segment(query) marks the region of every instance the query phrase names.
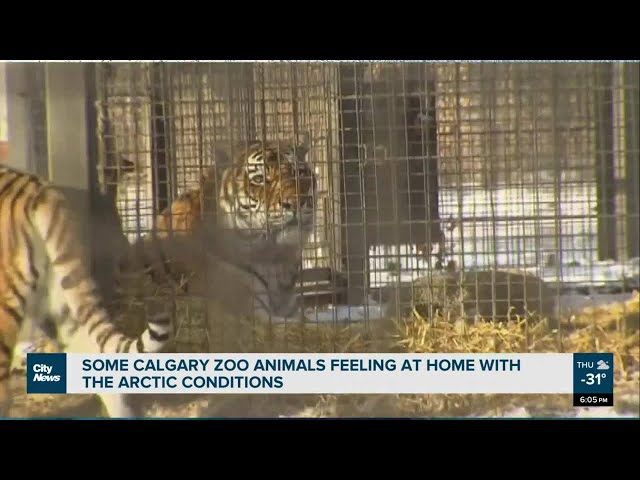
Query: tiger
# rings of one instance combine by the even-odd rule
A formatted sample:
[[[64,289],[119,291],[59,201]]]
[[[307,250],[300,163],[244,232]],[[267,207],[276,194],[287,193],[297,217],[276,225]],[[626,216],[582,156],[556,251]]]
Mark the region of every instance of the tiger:
[[[258,308],[253,312],[258,319],[279,322],[295,317],[304,320],[303,306],[295,290],[302,266],[302,248],[313,233],[318,179],[308,160],[309,148],[291,141],[257,141],[244,148],[226,165],[210,167],[202,173],[198,188],[185,192],[157,216],[153,238],[161,243],[175,237],[203,239],[210,258],[214,258],[214,265],[209,267],[217,272],[212,281],[205,282],[204,288],[217,289],[223,280],[234,278],[254,294]],[[163,257],[155,264],[165,266],[171,263],[172,259]],[[193,258],[186,263],[197,269],[198,260]],[[161,275],[172,275],[166,270]],[[190,256],[187,251],[182,258]]]
[[[8,414],[12,401],[10,390],[10,368],[18,337],[27,323],[38,326],[58,343],[65,352],[86,353],[158,353],[165,349],[173,337],[173,328],[170,315],[162,313],[150,315],[145,331],[137,338],[128,336],[120,332],[111,318],[100,291],[100,286],[88,267],[88,253],[79,229],[82,216],[73,212],[69,199],[60,188],[39,176],[5,165],[0,165],[0,417]],[[141,416],[128,395],[113,394],[98,394],[107,416],[112,418]]]
[[[74,207],[74,214],[87,219],[87,227],[91,249],[91,260],[94,279],[105,303],[111,304],[116,300],[119,280],[118,274],[121,262],[126,259],[130,247],[122,226],[122,220],[117,208],[117,190],[119,185],[141,176],[136,164],[122,155],[111,161],[104,170],[104,189],[98,189],[92,197],[91,212],[87,211],[86,190],[60,185],[56,187],[65,196],[67,204]],[[13,361],[12,373],[24,373],[27,367],[26,354],[37,350],[45,342],[49,342],[46,335],[38,335],[38,331],[33,329],[34,325],[28,325],[22,328]]]
[[[213,215],[216,203],[217,189],[220,179],[220,166],[214,165],[204,170],[200,176],[198,188],[188,190],[180,195],[166,208],[156,218],[155,232],[158,238],[165,238],[173,234],[192,234],[203,220],[203,217]]]

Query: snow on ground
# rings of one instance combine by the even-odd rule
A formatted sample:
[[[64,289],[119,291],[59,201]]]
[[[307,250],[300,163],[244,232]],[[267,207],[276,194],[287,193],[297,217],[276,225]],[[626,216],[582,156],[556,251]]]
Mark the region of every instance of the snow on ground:
[[[563,294],[559,300],[561,312],[626,299],[630,291],[640,287],[640,258],[636,257],[622,261],[598,261],[597,249],[596,185],[583,183],[565,183],[558,192],[553,184],[543,185],[537,188],[512,186],[488,189],[466,184],[459,190],[440,188],[440,215],[442,219],[452,218],[463,220],[447,240],[446,250],[463,270],[500,268],[518,269],[536,275],[551,286],[559,286]],[[408,283],[427,274],[431,268],[428,262],[417,255],[415,244],[392,246],[372,246],[369,250],[369,274],[370,288],[374,289],[399,283]],[[314,320],[323,321],[377,319],[383,315],[383,308],[371,300],[367,306],[333,306],[328,311],[311,313]]]
[[[306,314],[311,321],[320,323],[331,322],[357,322],[382,320],[385,315],[385,306],[378,303],[370,299],[367,305],[329,305],[327,309],[320,310],[316,311],[312,309],[306,310]]]
[[[596,185],[585,183],[564,183],[558,192],[553,184],[542,185],[536,188],[529,186],[508,186],[489,189],[470,184],[457,189],[440,188],[440,219],[456,219],[457,227],[447,237],[446,249],[449,257],[465,270],[476,269],[505,268],[520,269],[536,275],[551,284],[558,284],[568,289],[583,289],[614,290],[638,288],[640,281],[640,257],[617,262],[613,260],[599,261],[597,249],[598,243],[596,205]],[[427,261],[418,257],[415,246],[409,244],[393,246],[372,246],[369,251],[369,265],[371,288],[396,282],[409,282],[427,273],[430,267]]]
[[[313,322],[323,323],[328,322],[350,322],[354,323],[366,321],[376,321],[384,319],[385,313],[385,306],[377,303],[373,300],[369,300],[369,304],[352,306],[346,305],[329,305],[327,309],[315,311],[312,308],[305,311],[309,319]],[[566,293],[559,296],[559,314],[566,314],[570,312],[577,312],[587,307],[595,307],[599,305],[603,305],[620,302],[624,302],[631,298],[631,292],[625,292],[613,294],[602,294],[596,293],[588,295],[577,293]]]
[[[463,220],[447,240],[446,248],[451,251],[451,256],[464,270],[494,268],[517,268],[536,275],[551,285],[559,284],[566,291],[560,302],[562,310],[601,303],[610,299],[627,298],[626,293],[619,296],[614,293],[640,287],[640,258],[619,262],[597,260],[597,227],[596,204],[597,195],[595,183],[562,181],[561,189],[556,189],[555,181],[535,186],[507,186],[491,188],[468,184],[455,188],[440,188],[440,218]],[[410,282],[428,273],[430,267],[427,261],[417,256],[415,245],[372,246],[369,251],[369,286],[373,289],[397,283]],[[319,311],[308,310],[307,315],[314,321],[323,322],[377,320],[384,316],[384,307],[371,300],[365,306],[334,305]],[[140,224],[134,221],[136,215],[123,215],[126,230],[132,232],[150,228],[145,222],[148,215],[139,217]],[[131,232],[131,240],[137,236]],[[550,265],[552,259],[559,260]]]
[[[605,408],[601,407],[595,408],[583,407],[585,408],[577,407],[572,410],[568,410],[563,412],[555,412],[551,415],[545,415],[539,414],[533,415],[527,408],[519,407],[509,411],[505,412],[500,415],[491,415],[490,418],[565,418],[569,419],[574,418],[629,418],[638,419],[639,415],[630,411],[622,412],[613,407],[609,407]],[[488,418],[485,416],[481,416],[473,415],[466,418]]]

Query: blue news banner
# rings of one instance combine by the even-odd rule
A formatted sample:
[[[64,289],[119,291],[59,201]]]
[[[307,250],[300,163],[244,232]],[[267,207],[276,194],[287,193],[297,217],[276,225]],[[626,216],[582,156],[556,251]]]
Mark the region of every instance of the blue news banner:
[[[220,393],[369,394],[401,393],[410,394],[537,394],[573,394],[573,406],[613,406],[614,365],[612,353],[442,354],[145,354],[131,355],[44,353],[28,353],[27,358],[27,394],[149,393]]]

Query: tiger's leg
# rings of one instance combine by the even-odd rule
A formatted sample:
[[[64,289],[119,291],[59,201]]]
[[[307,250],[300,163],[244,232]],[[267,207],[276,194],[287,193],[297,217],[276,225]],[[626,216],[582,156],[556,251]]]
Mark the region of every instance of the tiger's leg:
[[[19,305],[19,301],[9,289],[0,289],[0,297],[3,301],[0,304],[0,418],[8,416],[12,401],[10,389],[10,378],[13,355],[23,320],[22,310]]]
[[[36,347],[36,343],[34,339],[35,335],[34,334],[35,329],[30,322],[25,321],[18,335],[13,351],[11,369],[11,373],[17,373],[26,372],[27,360],[27,354],[34,351]]]
[[[104,394],[97,394],[100,400],[106,416],[110,418],[138,418],[143,417],[144,410],[141,402],[137,401],[140,395],[124,394]],[[88,330],[84,328],[79,328],[69,335],[71,339],[64,350],[69,353],[100,353],[95,344]],[[145,334],[153,334],[156,332],[162,333],[168,330],[171,323],[171,315],[165,311],[161,311],[149,314],[147,324],[150,328]],[[87,348],[93,345],[93,349]],[[130,341],[134,341],[133,337]]]
[[[27,354],[35,352],[45,344],[49,344],[57,351],[62,351],[63,347],[57,342],[57,328],[54,318],[46,316],[42,321],[36,322],[26,317],[17,338],[13,353],[13,357],[11,370],[12,374],[24,374],[27,369]]]
[[[136,401],[136,397],[132,395],[122,394],[100,394],[98,395],[103,407],[105,415],[110,418],[140,418],[144,417],[144,410],[139,402]]]
[[[311,321],[306,315],[302,305],[302,302],[296,292],[290,290],[270,292],[264,288],[258,282],[254,282],[252,315],[261,322],[277,324],[298,322],[303,323],[307,323]]]
[[[136,396],[127,394],[104,394],[100,393],[96,395],[100,402],[104,416],[108,418],[140,418],[144,417],[144,410],[140,404],[141,402],[136,402]]]
[[[291,268],[277,265],[253,265],[253,270],[248,270],[226,262],[216,262],[216,278],[224,279],[226,288],[237,290],[236,295],[229,295],[230,298],[236,298],[238,292],[242,292],[246,297],[241,303],[242,315],[252,321],[277,324],[299,322],[304,323],[310,321],[305,313],[300,296],[295,290],[295,273],[291,273]],[[232,306],[236,312],[238,306]]]

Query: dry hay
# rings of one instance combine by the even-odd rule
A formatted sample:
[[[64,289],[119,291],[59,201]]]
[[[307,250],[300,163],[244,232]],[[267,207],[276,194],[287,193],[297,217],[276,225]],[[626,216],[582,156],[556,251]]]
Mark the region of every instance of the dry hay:
[[[350,327],[312,324],[275,328],[251,326],[248,337],[255,340],[244,351],[345,352],[469,353],[565,352],[614,352],[615,373],[616,411],[625,414],[638,415],[640,343],[636,319],[635,329],[629,327],[638,316],[639,299],[637,291],[629,301],[591,309],[570,319],[573,328],[564,335],[562,329],[550,328],[544,320],[531,326],[525,319],[506,322],[479,322],[472,324],[423,318],[417,311],[402,319],[389,322],[385,340],[375,342],[376,335],[355,331]],[[308,396],[250,395],[212,396],[202,416],[223,417],[301,416],[322,417],[406,417],[501,416],[518,411],[531,416],[559,416],[576,414],[579,409],[572,408],[572,395],[330,395]]]
[[[514,270],[471,270],[467,271],[437,272],[427,277],[419,278],[401,288],[393,287],[399,294],[392,295],[389,314],[401,318],[412,312],[429,319],[437,318],[464,320],[469,323],[481,319],[491,319],[501,321],[527,318],[531,324],[542,319],[557,326],[557,310],[555,302],[556,292],[539,277],[525,272]]]
[[[640,378],[639,374],[640,342],[637,324],[640,307],[638,292],[634,293],[628,301],[590,309],[570,320],[578,326],[565,336],[558,330],[549,328],[543,321],[530,328],[525,321],[506,322],[480,322],[473,325],[425,319],[415,309],[412,316],[396,322],[395,344],[408,353],[458,353],[609,352],[614,354],[615,414],[638,417],[640,405]],[[507,415],[528,416],[561,416],[582,415],[585,410],[572,407],[572,395],[433,395],[325,395],[317,397],[316,403],[298,411],[292,416],[315,417],[460,417],[472,416],[495,417]],[[612,415],[605,409],[594,409],[596,414]],[[624,323],[634,325],[636,328],[620,328]]]
[[[399,322],[398,340],[405,348],[405,352],[420,353],[493,353],[610,352],[614,353],[616,405],[622,410],[638,413],[640,341],[637,325],[639,306],[639,294],[635,291],[631,299],[623,303],[616,303],[587,311],[571,318],[574,328],[564,336],[562,330],[551,329],[543,322],[530,327],[525,320],[505,323],[495,322],[481,322],[471,325],[441,321],[429,321],[415,314],[412,320]],[[426,416],[462,416],[471,415],[498,416],[524,406],[541,415],[565,412],[569,413],[573,410],[571,395],[431,395],[427,396],[396,396],[394,408],[409,415]],[[620,328],[624,324],[631,324],[630,319],[636,318],[635,328]],[[361,408],[356,407],[357,415],[365,414]],[[625,395],[630,397],[632,405],[628,405]]]
[[[508,322],[479,321],[475,323],[445,321],[440,317],[426,319],[415,308],[411,315],[384,323],[374,332],[355,327],[313,323],[270,326],[232,319],[237,332],[233,349],[223,347],[229,343],[222,342],[219,351],[266,352],[378,352],[437,353],[596,352],[614,352],[615,362],[616,410],[637,415],[638,399],[639,341],[637,323],[639,309],[638,293],[628,301],[586,310],[583,314],[575,315],[560,329],[552,328],[545,320],[532,324],[518,317]],[[316,417],[399,417],[502,416],[518,410],[532,416],[572,415],[577,411],[572,405],[572,395],[250,395],[211,395],[194,416],[221,417],[309,416]],[[174,414],[161,409],[155,409],[155,414],[161,416]]]
[[[587,309],[565,320],[559,329],[545,321],[531,323],[516,315],[512,321],[449,321],[454,315],[426,317],[416,307],[400,318],[391,318],[372,329],[359,326],[293,322],[287,325],[263,325],[229,314],[212,299],[194,298],[158,290],[149,284],[128,290],[130,294],[120,305],[119,312],[123,327],[133,333],[143,328],[145,312],[158,308],[173,308],[178,332],[177,352],[405,352],[409,353],[564,352],[613,352],[615,360],[615,410],[638,417],[640,341],[638,330],[639,298],[637,291],[627,302]],[[573,416],[578,409],[573,408],[571,395],[221,395],[192,396],[172,395],[153,397],[146,414],[156,417],[279,417],[424,417],[501,416],[516,412],[531,416]],[[24,396],[20,407],[25,416],[57,416],[61,407],[52,407],[48,414],[37,408],[25,408]]]

